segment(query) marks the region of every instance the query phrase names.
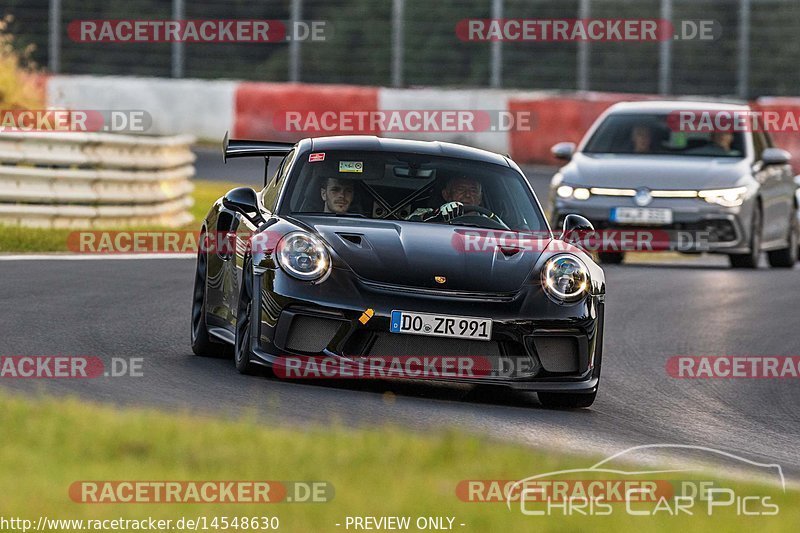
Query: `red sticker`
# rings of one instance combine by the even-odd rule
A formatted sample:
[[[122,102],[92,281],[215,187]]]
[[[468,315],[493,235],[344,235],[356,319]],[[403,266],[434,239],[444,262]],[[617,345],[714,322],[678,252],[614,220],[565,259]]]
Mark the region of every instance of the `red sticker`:
[[[313,153],[309,155],[309,162],[315,162],[324,161],[325,157],[325,153]]]

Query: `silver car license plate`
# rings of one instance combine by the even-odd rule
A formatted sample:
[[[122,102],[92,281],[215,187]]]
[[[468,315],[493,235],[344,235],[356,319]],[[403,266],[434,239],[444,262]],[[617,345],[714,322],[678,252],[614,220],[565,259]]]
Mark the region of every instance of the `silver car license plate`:
[[[611,210],[611,221],[623,224],[647,224],[664,225],[671,224],[673,219],[671,209],[657,208],[641,208],[619,207]]]

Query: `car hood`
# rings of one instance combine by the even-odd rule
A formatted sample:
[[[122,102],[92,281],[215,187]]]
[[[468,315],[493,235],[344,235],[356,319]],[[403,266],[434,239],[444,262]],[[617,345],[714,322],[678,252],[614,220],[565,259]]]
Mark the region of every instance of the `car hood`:
[[[749,173],[749,165],[746,159],[684,156],[639,156],[577,153],[572,160],[561,172],[564,178],[564,183],[574,185],[584,185],[592,187],[633,188],[647,187],[651,189],[684,190],[723,188],[734,186],[742,176]]]
[[[509,293],[518,291],[529,277],[533,266],[550,240],[532,245],[522,246],[510,239],[497,244],[497,240],[490,240],[505,232],[492,232],[487,230],[437,224],[428,224],[400,221],[383,221],[325,217],[303,216],[296,219],[323,238],[341,260],[361,278],[374,282],[418,288],[491,293]],[[464,246],[465,231],[474,237],[471,245]],[[445,277],[445,283],[438,283],[435,277]],[[478,240],[477,233],[489,237]]]

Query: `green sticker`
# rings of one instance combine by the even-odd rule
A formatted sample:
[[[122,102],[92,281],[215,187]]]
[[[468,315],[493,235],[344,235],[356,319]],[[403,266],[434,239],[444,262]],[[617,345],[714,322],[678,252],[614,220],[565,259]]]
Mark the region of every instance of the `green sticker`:
[[[363,173],[363,162],[359,161],[339,161],[339,172],[356,173]]]

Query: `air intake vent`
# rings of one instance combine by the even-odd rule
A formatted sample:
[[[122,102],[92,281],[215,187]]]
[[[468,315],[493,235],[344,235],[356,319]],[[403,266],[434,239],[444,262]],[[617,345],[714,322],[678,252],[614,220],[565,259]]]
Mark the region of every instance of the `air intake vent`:
[[[499,248],[502,254],[507,258],[509,258],[515,255],[521,251],[521,249],[517,247],[500,246]]]
[[[342,323],[341,321],[331,319],[300,315],[296,315],[292,320],[286,343],[286,349],[293,351],[317,353],[326,348]]]
[[[363,247],[364,240],[362,235],[357,234],[353,234],[337,233],[340,238],[347,243],[354,245],[359,248]]]
[[[569,336],[534,336],[535,348],[543,368],[546,372],[561,373],[577,373],[579,370],[579,352],[577,338]]]

